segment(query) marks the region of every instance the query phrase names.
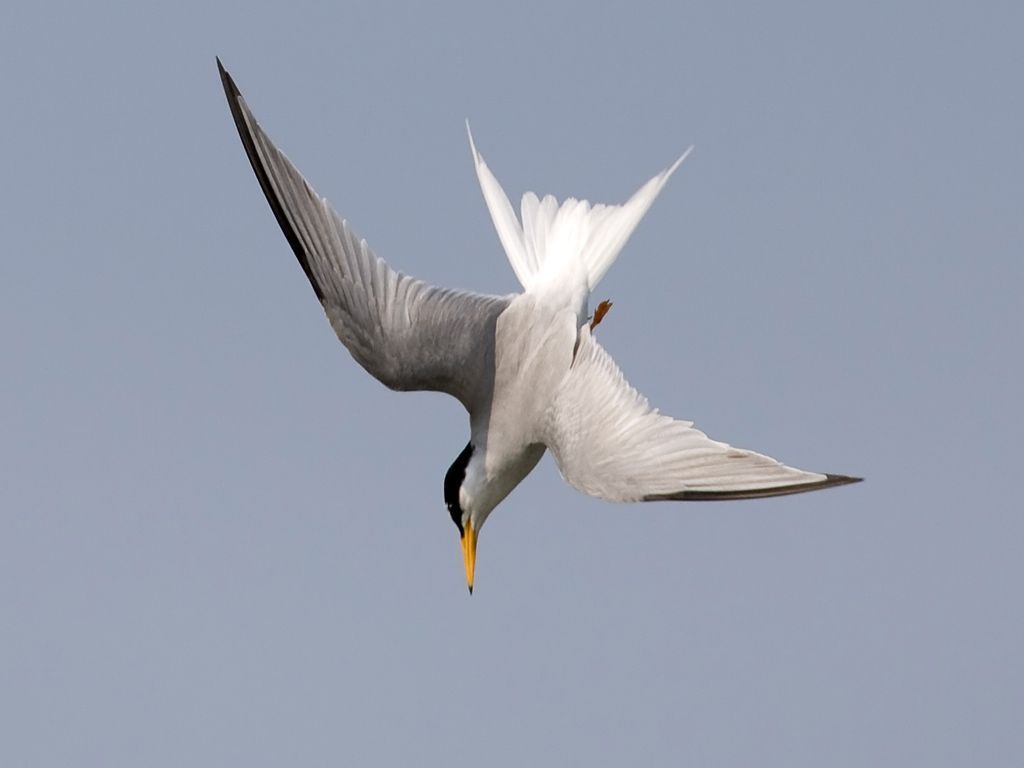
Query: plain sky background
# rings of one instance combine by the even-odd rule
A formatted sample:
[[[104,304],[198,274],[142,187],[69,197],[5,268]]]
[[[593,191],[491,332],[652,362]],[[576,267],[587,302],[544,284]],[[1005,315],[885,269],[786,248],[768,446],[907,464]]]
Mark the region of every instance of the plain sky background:
[[[0,354],[0,766],[536,765],[1012,766],[1024,761],[1024,516],[1020,505],[1024,220],[1024,14],[1019,3],[431,3],[395,5],[364,1],[282,3],[7,3],[0,15]],[[711,435],[809,469],[866,476],[862,485],[771,501],[616,506],[581,496],[563,483],[549,458],[494,512],[480,538],[476,595],[467,596],[457,534],[442,504],[442,476],[469,434],[462,407],[441,395],[392,393],[366,375],[336,341],[249,171],[216,74],[220,54],[263,125],[313,183],[394,267],[439,284],[502,293],[517,289],[474,180],[463,120],[471,119],[479,147],[514,201],[527,189],[618,203],[691,144],[697,145],[597,290],[616,304],[599,333],[633,383],[667,413],[694,420]]]

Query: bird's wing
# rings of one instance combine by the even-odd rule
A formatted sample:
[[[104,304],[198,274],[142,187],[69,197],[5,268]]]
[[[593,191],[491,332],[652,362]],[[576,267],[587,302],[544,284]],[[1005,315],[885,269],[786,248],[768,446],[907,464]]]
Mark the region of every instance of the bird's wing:
[[[661,415],[628,383],[612,358],[594,339],[588,326],[582,328],[576,357],[545,419],[544,440],[553,454],[564,478],[574,487],[591,495],[614,501],[701,500],[739,499],[793,494],[857,481],[860,478],[814,473],[788,467],[766,456],[713,441],[690,423]]]
[[[394,271],[354,234],[351,228],[310,185],[258,125],[232,78],[217,60],[230,109],[249,160],[275,216],[340,340],[367,371],[393,390],[438,390],[451,394],[469,408],[488,374],[487,366],[493,353],[494,323],[510,299],[438,288]]]

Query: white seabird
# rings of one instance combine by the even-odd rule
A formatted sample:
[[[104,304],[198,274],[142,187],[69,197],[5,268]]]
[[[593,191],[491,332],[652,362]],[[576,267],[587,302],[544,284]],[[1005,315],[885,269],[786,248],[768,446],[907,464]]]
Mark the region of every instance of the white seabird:
[[[861,478],[796,470],[767,456],[712,440],[690,423],[659,414],[627,381],[609,354],[596,341],[592,331],[610,305],[602,302],[591,318],[588,308],[589,297],[673,172],[688,154],[646,183],[622,206],[524,194],[519,220],[504,192],[469,138],[478,179],[500,240],[524,292],[502,297],[438,288],[392,270],[313,189],[258,125],[233,80],[217,60],[233,119],[253,169],[274,214],[340,341],[368,372],[392,390],[437,390],[458,398],[470,415],[470,440],[445,475],[444,499],[461,538],[468,587],[472,593],[478,533],[491,512],[550,449],[565,480],[587,494],[615,502],[746,499],[800,493],[855,482]]]

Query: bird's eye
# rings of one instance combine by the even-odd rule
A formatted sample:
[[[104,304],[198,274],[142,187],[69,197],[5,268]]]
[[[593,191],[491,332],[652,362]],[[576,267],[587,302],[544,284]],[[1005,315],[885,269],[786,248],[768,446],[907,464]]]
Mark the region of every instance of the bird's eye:
[[[462,516],[462,511],[457,503],[453,504],[449,503],[447,506],[451,519],[458,528],[461,536],[463,531]]]

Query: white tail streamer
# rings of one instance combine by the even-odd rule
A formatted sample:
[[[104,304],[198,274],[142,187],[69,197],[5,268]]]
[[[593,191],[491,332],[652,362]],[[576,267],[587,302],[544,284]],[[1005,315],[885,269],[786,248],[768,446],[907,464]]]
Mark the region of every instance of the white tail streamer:
[[[623,205],[592,204],[587,201],[569,198],[560,203],[550,194],[541,199],[530,191],[522,197],[520,221],[503,189],[477,150],[467,121],[467,130],[477,175],[485,201],[499,238],[514,272],[524,289],[528,291],[547,279],[581,263],[586,275],[588,291],[592,291],[613,263],[629,238],[673,173],[692,151],[692,145],[671,166],[648,181]]]

